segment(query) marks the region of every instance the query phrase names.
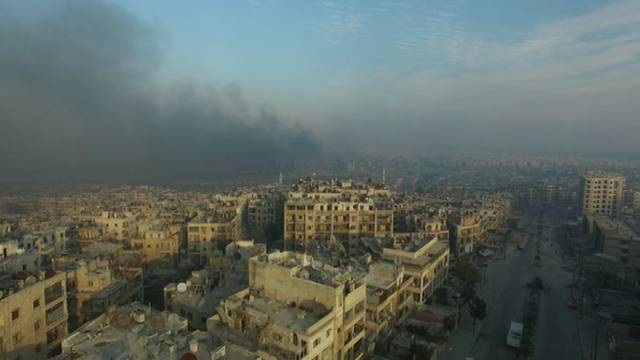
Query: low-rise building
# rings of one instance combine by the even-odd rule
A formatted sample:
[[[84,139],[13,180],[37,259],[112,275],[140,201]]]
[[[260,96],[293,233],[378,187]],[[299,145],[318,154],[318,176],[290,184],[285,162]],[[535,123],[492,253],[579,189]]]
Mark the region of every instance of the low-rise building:
[[[85,324],[65,339],[62,344],[63,355],[60,359],[120,359],[124,358],[139,359],[163,359],[167,360],[190,359],[223,359],[226,354],[224,343],[219,339],[202,332],[189,333],[187,326],[187,320],[174,313],[158,311],[140,303],[135,302],[119,307],[111,307],[103,314]]]
[[[114,269],[108,259],[94,258],[96,259],[59,259],[56,263],[57,269],[66,271],[70,328],[74,329],[85,322],[102,314],[110,306],[127,304],[133,301],[141,301],[143,297],[143,277],[141,268],[122,268]]]
[[[588,221],[595,249],[613,258],[620,263],[626,265],[634,267],[640,266],[640,234],[633,227],[621,220],[614,219],[604,216],[585,216],[585,221]]]

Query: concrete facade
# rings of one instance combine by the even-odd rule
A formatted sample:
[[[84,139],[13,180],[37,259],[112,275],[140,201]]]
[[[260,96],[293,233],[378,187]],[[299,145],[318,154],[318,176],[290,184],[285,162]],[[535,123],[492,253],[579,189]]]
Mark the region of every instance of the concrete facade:
[[[68,317],[66,299],[65,273],[40,273],[36,274],[24,273],[18,273],[9,278],[2,279],[2,296],[0,296],[0,358],[9,360],[18,359],[45,359],[49,356],[56,354],[59,350],[62,339],[67,335],[67,321]]]
[[[383,258],[395,263],[403,264],[404,270],[404,275],[405,279],[410,279],[411,283],[409,289],[415,303],[420,304],[425,302],[445,280],[448,274],[450,256],[449,249],[449,244],[443,241],[439,241],[435,236],[427,237],[426,234],[396,234],[392,243],[388,243],[384,245],[383,254]]]
[[[621,215],[623,203],[625,177],[621,174],[598,172],[586,172],[581,179],[582,202],[581,203],[582,214],[587,215],[605,215],[611,217],[616,217]]]

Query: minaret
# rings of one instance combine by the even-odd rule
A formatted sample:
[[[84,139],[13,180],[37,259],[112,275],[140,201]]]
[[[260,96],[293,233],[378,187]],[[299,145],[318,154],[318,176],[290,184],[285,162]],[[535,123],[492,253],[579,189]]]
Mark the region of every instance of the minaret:
[[[283,174],[281,171],[279,174],[279,179],[278,181],[279,185],[283,185]]]
[[[383,186],[386,185],[386,170],[383,166],[382,173],[382,184]]]

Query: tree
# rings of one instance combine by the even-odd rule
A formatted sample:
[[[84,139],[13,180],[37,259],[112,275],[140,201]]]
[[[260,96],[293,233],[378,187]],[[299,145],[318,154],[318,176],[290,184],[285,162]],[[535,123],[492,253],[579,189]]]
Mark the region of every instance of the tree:
[[[479,297],[475,297],[471,303],[469,307],[469,312],[473,319],[474,319],[473,324],[473,334],[475,338],[476,320],[482,320],[486,317],[487,313],[486,304],[484,300]]]
[[[475,285],[469,283],[465,283],[461,293],[461,297],[463,301],[464,304],[468,304],[469,302],[477,297],[476,294]]]
[[[542,280],[540,277],[536,277],[529,282],[526,286],[531,289],[538,290],[542,290],[544,287]]]
[[[469,262],[462,262],[453,268],[452,272],[453,276],[454,276],[466,283],[470,284],[474,284],[479,283],[481,279],[481,275],[480,271],[476,266]]]

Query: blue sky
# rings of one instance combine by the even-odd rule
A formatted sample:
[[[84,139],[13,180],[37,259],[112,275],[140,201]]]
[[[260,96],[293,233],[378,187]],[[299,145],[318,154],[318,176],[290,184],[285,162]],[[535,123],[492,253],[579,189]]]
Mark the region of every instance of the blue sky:
[[[448,1],[403,1],[385,0],[345,1],[335,0],[313,1],[259,0],[215,1],[190,1],[187,6],[184,2],[149,0],[113,0],[160,29],[167,35],[168,63],[172,71],[207,73],[219,81],[271,81],[275,78],[281,82],[269,86],[305,86],[294,79],[323,81],[329,75],[358,70],[363,66],[387,66],[398,71],[411,71],[424,66],[442,67],[442,71],[452,70],[461,71],[459,59],[440,46],[439,42],[449,42],[451,47],[466,41],[488,41],[507,45],[519,42],[539,25],[570,17],[584,15],[611,2],[588,0],[573,1],[529,0],[524,1],[496,0],[489,2],[468,0]]]
[[[425,152],[445,144],[434,132],[460,133],[453,141],[458,147],[474,141],[489,149],[500,137],[502,146],[547,147],[561,150],[579,146],[579,137],[601,136],[625,149],[632,147],[640,131],[637,105],[632,93],[639,89],[640,35],[640,0],[603,1],[589,0],[491,0],[424,1],[416,0],[304,1],[268,0],[204,1],[112,0],[157,29],[166,43],[163,76],[196,78],[209,81],[240,84],[248,102],[272,106],[285,118],[311,128],[328,144],[352,143],[360,149],[388,152]],[[382,139],[373,146],[370,141],[349,141],[354,136],[364,139]],[[523,133],[535,135],[537,143],[521,137]],[[601,125],[603,118],[617,130]]]

